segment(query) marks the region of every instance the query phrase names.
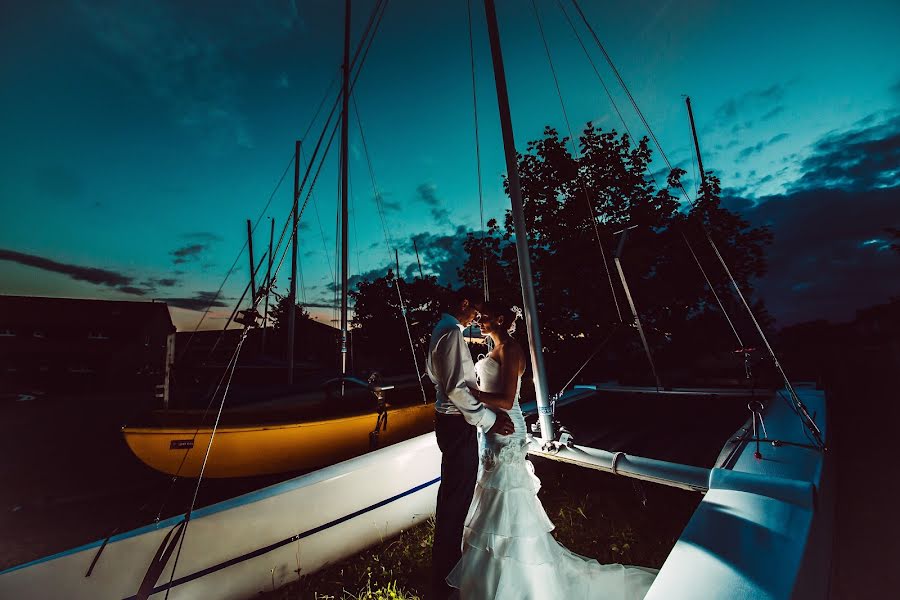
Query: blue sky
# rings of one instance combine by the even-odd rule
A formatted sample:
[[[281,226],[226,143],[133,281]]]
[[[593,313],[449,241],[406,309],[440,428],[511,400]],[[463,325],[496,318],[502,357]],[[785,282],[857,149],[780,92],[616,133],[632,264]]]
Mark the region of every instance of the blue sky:
[[[0,129],[0,293],[140,300],[169,299],[179,327],[191,327],[199,314],[188,309],[204,304],[216,290],[245,239],[246,219],[258,217],[341,63],[342,2],[284,0],[254,3],[108,2],[13,3],[5,0],[0,28]],[[780,323],[823,317],[848,319],[856,309],[900,292],[887,275],[894,264],[882,238],[884,226],[900,226],[900,169],[896,141],[900,135],[900,39],[896,34],[900,11],[896,2],[582,2],[582,6],[673,162],[694,174],[683,94],[692,96],[705,167],[719,173],[732,201],[751,221],[772,224],[776,235],[770,279],[759,285]],[[354,93],[391,236],[400,242],[404,266],[412,263],[408,240],[417,235],[428,269],[450,278],[460,233],[479,227],[469,47],[465,3],[392,0]],[[567,131],[530,1],[497,1],[518,148],[549,125]],[[572,126],[577,131],[588,121],[621,131],[621,125],[555,1],[537,1]],[[305,301],[319,305],[331,300],[337,172],[334,156],[327,163],[300,232]],[[473,1],[476,68],[486,218],[502,215],[508,204],[500,186],[504,166],[482,4]],[[382,272],[390,262],[356,121],[351,128],[351,273]],[[846,148],[877,149],[885,158],[864,173],[850,169],[841,180],[822,176]],[[281,224],[290,208],[290,173],[254,236],[259,248],[268,242],[268,216]],[[645,133],[595,46],[587,45],[633,133]],[[224,295],[235,300],[246,281],[247,259],[242,257]],[[862,276],[878,282],[837,303],[833,296]],[[374,3],[354,2],[353,30],[359,36]],[[219,327],[225,307],[219,307],[207,324]],[[318,308],[315,313],[327,322],[332,311]]]

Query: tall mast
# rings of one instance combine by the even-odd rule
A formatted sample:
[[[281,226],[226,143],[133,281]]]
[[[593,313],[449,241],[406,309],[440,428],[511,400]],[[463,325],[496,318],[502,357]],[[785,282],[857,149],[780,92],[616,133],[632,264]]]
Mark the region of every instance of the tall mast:
[[[255,265],[253,253],[253,245],[251,219],[247,219],[248,250],[250,267],[251,298],[251,306],[255,307],[256,297],[255,270]]]
[[[347,375],[347,324],[348,270],[348,129],[349,81],[351,0],[345,0],[345,25],[344,48],[342,104],[341,158],[340,162],[341,168],[341,273],[342,280],[341,287],[341,375]]]
[[[292,384],[294,376],[294,349],[296,310],[296,292],[298,236],[298,206],[300,179],[300,149],[301,143],[298,139],[295,143],[294,172],[294,187],[292,217],[293,224],[291,263],[291,283],[289,296],[288,317],[288,339],[287,343],[288,379],[288,384]]]
[[[533,283],[516,156],[504,67],[495,8],[493,0],[485,0],[485,5],[492,57],[505,154],[512,212],[515,228],[516,244],[525,315],[540,423],[541,434],[544,442],[550,442],[554,437],[551,406],[550,407]]]
[[[699,167],[701,182],[701,187],[705,182],[705,172],[703,168],[700,150],[698,140],[691,104],[690,97],[686,95],[686,103],[690,121],[695,149]]]
[[[275,220],[270,218],[270,239],[268,257],[268,262],[267,273],[265,281],[264,311],[263,314],[263,325],[261,339],[261,354],[265,354],[266,339],[266,335],[268,320],[268,305],[271,282],[272,252]]]

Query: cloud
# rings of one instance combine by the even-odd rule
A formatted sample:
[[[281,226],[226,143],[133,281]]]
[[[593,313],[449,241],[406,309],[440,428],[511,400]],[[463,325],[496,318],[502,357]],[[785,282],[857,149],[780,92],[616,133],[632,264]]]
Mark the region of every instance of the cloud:
[[[191,241],[169,252],[172,257],[173,264],[178,265],[199,260],[203,255],[214,243],[223,240],[219,235],[211,232],[191,232],[181,236]],[[213,266],[211,263],[202,265],[204,269]]]
[[[884,244],[865,242],[884,238],[885,222],[900,223],[900,187],[859,191],[828,189],[802,190],[756,200],[730,198],[725,204],[737,208],[754,225],[769,225],[775,239],[769,250],[769,271],[756,285],[780,325],[821,318],[843,321],[852,317],[852,310],[884,301],[900,292],[900,280],[895,276],[900,269],[900,258]]]
[[[216,292],[204,291],[198,291],[193,297],[171,298],[165,298],[164,301],[173,306],[190,310],[201,311],[211,308],[220,308],[228,306],[223,297],[216,298]]]
[[[751,111],[756,111],[761,107],[769,106],[773,103],[780,103],[785,96],[786,86],[777,83],[763,89],[749,91],[736,98],[729,99],[717,108],[714,113],[716,120],[734,120],[740,114]],[[776,109],[772,108],[768,111],[767,115]]]
[[[471,231],[463,226],[457,226],[454,232],[448,235],[428,232],[416,234],[405,245],[402,250],[410,254],[414,252],[413,241],[418,249],[424,271],[437,277],[439,283],[446,285],[455,285],[459,284],[458,271],[465,263],[467,256],[464,246],[467,234]],[[410,277],[418,274],[418,264],[412,263],[405,268],[405,276]]]
[[[736,190],[726,190],[723,203],[728,207],[739,212],[754,226],[767,225],[772,231],[775,240],[768,251],[769,271],[757,284],[757,288],[781,326],[816,319],[849,320],[853,310],[879,303],[900,294],[900,257],[891,248],[885,228],[900,225],[900,118],[863,118],[852,130],[829,133],[814,143],[807,157],[791,161],[800,165],[802,175],[782,194],[757,198],[742,196]],[[760,184],[770,177],[779,177],[790,165],[753,183]]]
[[[793,190],[807,190],[821,188],[837,188],[849,190],[867,190],[900,185],[900,116],[894,116],[884,121],[864,128],[843,132],[832,132],[814,144],[813,153],[801,162],[802,177],[794,183]]]
[[[0,259],[48,271],[65,275],[74,280],[120,289],[128,293],[136,293],[128,290],[138,289],[129,287],[133,281],[133,277],[111,270],[94,267],[87,267],[59,262],[35,255],[8,250],[0,249]]]
[[[788,138],[790,134],[786,133],[781,133],[774,136],[767,141],[760,142],[754,145],[742,149],[738,154],[738,158],[742,160],[759,153],[763,150],[783,140]]]
[[[173,264],[183,264],[192,260],[195,260],[208,246],[204,244],[195,243],[197,244],[189,244],[176,249],[170,252],[173,257]]]
[[[449,217],[451,212],[443,206],[443,202],[436,196],[436,185],[428,183],[423,183],[416,188],[417,200],[423,203],[430,208],[432,216],[437,224],[447,225],[451,225]]]

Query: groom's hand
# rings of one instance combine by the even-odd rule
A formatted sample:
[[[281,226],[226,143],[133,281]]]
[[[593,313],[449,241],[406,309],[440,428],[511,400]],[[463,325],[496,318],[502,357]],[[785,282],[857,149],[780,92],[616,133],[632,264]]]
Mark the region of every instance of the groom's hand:
[[[496,420],[494,424],[488,432],[489,433],[497,435],[509,435],[513,433],[515,429],[511,420],[507,413],[499,410],[496,412]]]

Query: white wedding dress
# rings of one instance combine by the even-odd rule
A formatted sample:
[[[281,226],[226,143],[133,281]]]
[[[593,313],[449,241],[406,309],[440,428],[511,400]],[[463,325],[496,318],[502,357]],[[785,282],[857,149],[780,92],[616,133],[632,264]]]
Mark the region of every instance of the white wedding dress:
[[[516,431],[508,436],[486,434],[483,439],[477,485],[466,520],[462,557],[447,578],[447,583],[460,590],[461,600],[597,600],[638,600],[643,598],[656,575],[656,570],[617,564],[601,565],[597,561],[571,552],[558,543],[550,532],[555,529],[537,497],[541,484],[525,454],[527,445],[525,423],[519,404],[517,391],[515,403],[508,412]],[[500,392],[500,365],[491,357],[479,360],[475,367],[480,389],[489,392]]]

